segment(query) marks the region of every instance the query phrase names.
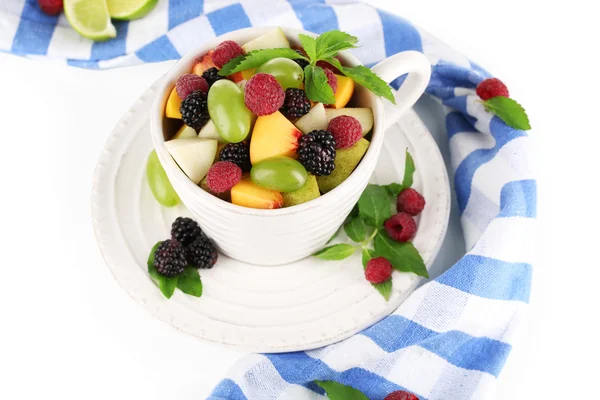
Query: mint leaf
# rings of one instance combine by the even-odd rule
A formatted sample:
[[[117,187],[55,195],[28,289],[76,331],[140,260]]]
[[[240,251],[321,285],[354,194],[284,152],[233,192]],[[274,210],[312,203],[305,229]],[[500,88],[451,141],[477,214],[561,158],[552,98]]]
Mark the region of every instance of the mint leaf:
[[[397,197],[404,188],[403,185],[396,183],[393,183],[389,184],[384,186],[384,187],[390,196]]]
[[[185,293],[197,297],[202,297],[203,286],[197,269],[192,267],[186,267],[183,273],[179,275],[177,286],[181,291]]]
[[[531,129],[529,119],[523,107],[519,103],[512,99],[502,96],[498,96],[489,99],[483,102],[487,110],[493,113],[503,120],[508,125],[516,129],[525,130]]]
[[[308,60],[307,58],[299,54],[292,49],[288,48],[276,48],[272,49],[255,50],[242,56],[234,58],[224,65],[222,69],[219,71],[219,75],[225,76],[248,69],[257,67],[272,59],[277,58],[300,59]]]
[[[382,283],[376,284],[372,284],[373,287],[379,291],[386,301],[388,301],[391,295],[393,286],[392,284],[392,280],[390,277],[390,279]]]
[[[366,221],[375,227],[380,227],[387,219],[391,217],[391,210],[389,198],[386,189],[378,185],[368,185],[362,194],[358,201],[359,213]]]
[[[375,236],[374,243],[375,255],[388,259],[396,270],[406,272],[412,272],[420,276],[428,278],[429,276],[425,265],[418,251],[411,242],[398,242],[392,239],[385,232],[380,232]]]
[[[336,56],[338,52],[347,49],[356,48],[355,44],[358,42],[358,38],[347,33],[337,30],[331,30],[320,35],[316,40],[316,57],[310,57],[314,60],[319,59],[324,59]]]
[[[156,281],[161,291],[166,298],[170,298],[173,294],[176,287],[177,287],[178,277],[167,277],[163,275],[159,274],[154,265],[154,254],[158,246],[163,242],[158,242],[152,248],[148,258],[147,263],[148,272],[151,278]]]
[[[316,41],[314,38],[304,34],[299,34],[298,37],[304,50],[310,59],[312,61],[316,62],[317,56],[317,52]]]
[[[415,167],[414,161],[407,148],[406,153],[406,155],[404,175],[402,185],[403,188],[408,188],[412,186],[413,184],[413,179],[414,173],[416,168]]]
[[[374,256],[373,250],[372,250],[368,248],[363,248],[362,255],[362,260],[363,268],[366,269],[366,266],[369,260],[373,258]]]
[[[364,240],[366,235],[366,227],[363,220],[360,216],[356,216],[349,221],[344,225],[344,229],[349,238],[353,241],[358,243]]]
[[[352,245],[348,244],[338,244],[326,247],[312,255],[321,259],[326,260],[341,260],[346,258],[350,256],[354,253],[356,248]]]
[[[372,92],[377,95],[385,98],[396,105],[394,96],[389,85],[377,75],[371,71],[371,69],[365,66],[347,67],[342,66],[338,59],[331,57],[325,60],[333,65],[340,70],[343,74]]]
[[[353,388],[334,381],[315,381],[314,383],[316,384],[326,391],[327,397],[331,400],[369,400],[368,397],[358,390]]]
[[[320,102],[324,104],[331,104],[335,103],[335,97],[332,89],[327,82],[327,77],[322,68],[312,65],[308,65],[304,68],[305,80],[305,90],[308,98],[315,102]]]

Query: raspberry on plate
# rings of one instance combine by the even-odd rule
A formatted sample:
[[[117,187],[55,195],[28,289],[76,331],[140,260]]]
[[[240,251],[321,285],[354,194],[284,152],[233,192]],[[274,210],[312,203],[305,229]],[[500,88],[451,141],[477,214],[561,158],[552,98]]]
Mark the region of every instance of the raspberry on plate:
[[[333,72],[328,68],[323,68],[324,71],[327,77],[329,86],[332,88],[334,94],[336,93],[337,89],[337,78]]]
[[[476,89],[476,93],[481,99],[485,101],[491,98],[499,96],[509,97],[509,92],[507,88],[503,82],[496,78],[488,78],[479,83]]]
[[[41,9],[45,14],[53,16],[60,14],[63,10],[63,0],[38,0],[38,3]]]
[[[402,191],[397,197],[396,208],[398,212],[404,212],[409,214],[415,216],[421,213],[425,206],[426,202],[423,196],[414,189],[412,188],[407,188]]]
[[[188,95],[197,90],[207,93],[209,88],[206,80],[202,77],[195,74],[185,74],[178,78],[176,82],[176,91],[178,95],[182,100],[186,99]]]
[[[386,258],[382,257],[376,257],[369,260],[366,266],[365,272],[365,278],[371,283],[375,284],[382,283],[390,279],[392,274],[392,265]]]
[[[335,139],[337,149],[345,149],[351,147],[362,138],[362,127],[359,121],[354,117],[345,115],[341,115],[332,119],[329,123],[327,130],[331,132]]]
[[[220,161],[211,166],[207,175],[207,184],[210,190],[217,194],[227,192],[241,180],[242,174],[241,168],[232,162]]]
[[[243,49],[235,42],[230,40],[228,40],[219,44],[215,49],[212,55],[213,62],[218,68],[222,68],[226,63],[235,58],[243,55],[244,53]]]
[[[399,390],[391,393],[387,396],[386,396],[384,400],[419,400],[419,398],[415,395],[411,393],[404,391]]]
[[[384,222],[384,227],[388,235],[393,239],[400,242],[406,242],[411,240],[414,236],[416,232],[417,228],[416,223],[412,217],[412,216],[407,213],[401,212],[394,215]]]
[[[259,116],[269,115],[274,113],[280,109],[283,105],[285,100],[285,92],[273,75],[262,73],[258,73],[251,78],[247,83],[245,87],[245,104],[247,108],[255,114]]]

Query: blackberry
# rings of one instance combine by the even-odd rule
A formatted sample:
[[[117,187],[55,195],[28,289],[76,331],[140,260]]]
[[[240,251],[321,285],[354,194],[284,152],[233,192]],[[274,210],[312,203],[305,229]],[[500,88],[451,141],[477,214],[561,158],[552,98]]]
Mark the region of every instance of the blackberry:
[[[299,162],[305,167],[307,171],[319,176],[331,174],[335,167],[336,145],[334,137],[329,131],[323,130],[315,130],[300,137],[298,150]]]
[[[202,236],[202,230],[195,221],[190,218],[184,217],[179,217],[173,222],[171,230],[171,235],[172,239],[176,240],[184,246],[186,246],[198,238]]]
[[[224,161],[231,162],[237,165],[241,168],[243,172],[249,172],[252,167],[250,160],[249,146],[241,141],[240,143],[230,143],[226,145],[222,149],[219,154],[219,161]]]
[[[285,92],[285,98],[284,103],[280,110],[285,116],[291,119],[298,118],[306,114],[310,111],[311,104],[309,99],[308,99],[304,90],[300,89],[292,88],[288,88]]]
[[[184,249],[180,243],[175,240],[164,240],[157,248],[154,254],[154,265],[159,274],[169,277],[173,277],[183,272],[187,264],[185,253]]]
[[[298,58],[300,59],[296,59],[292,60],[295,61],[303,70],[308,64],[309,66],[309,62],[307,60]],[[301,50],[295,50],[299,55],[306,56]]]
[[[204,269],[211,269],[217,261],[218,257],[218,253],[212,241],[205,237],[200,237],[191,243],[185,250],[186,259],[189,265]]]
[[[218,75],[219,69],[215,67],[213,67],[204,71],[202,75],[208,83],[209,87],[217,81],[222,79],[226,79],[226,77]]]
[[[182,115],[183,122],[196,130],[200,130],[209,119],[207,104],[206,94],[200,90],[196,90],[187,96],[182,102],[180,107],[180,111]]]

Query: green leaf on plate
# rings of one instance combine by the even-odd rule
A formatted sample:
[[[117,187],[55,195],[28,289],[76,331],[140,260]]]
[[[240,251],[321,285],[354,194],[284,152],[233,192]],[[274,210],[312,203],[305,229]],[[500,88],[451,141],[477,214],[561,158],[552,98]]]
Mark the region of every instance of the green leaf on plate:
[[[506,124],[516,129],[525,130],[531,129],[529,119],[523,107],[513,99],[501,96],[497,96],[489,99],[483,102],[484,105],[487,110],[493,113],[503,120]]]
[[[330,57],[325,60],[340,70],[343,74],[362,86],[366,88],[378,96],[382,96],[394,104],[396,104],[394,96],[389,85],[369,68],[361,65],[353,67],[343,67],[337,58]]]
[[[173,294],[176,287],[177,287],[178,277],[167,277],[163,275],[159,274],[154,265],[154,254],[158,246],[163,242],[157,242],[153,247],[150,252],[147,263],[148,272],[150,276],[158,285],[161,291],[166,298],[170,298]]]
[[[147,263],[148,272],[151,277],[152,278],[157,281],[159,280],[161,276],[156,269],[154,265],[154,254],[159,245],[163,242],[161,241],[160,241],[155,244],[151,250],[148,258]]]
[[[326,391],[327,396],[331,400],[369,400],[367,396],[360,391],[354,388],[342,384],[334,381],[315,381],[316,384]]]
[[[348,244],[338,244],[326,247],[312,255],[321,259],[326,260],[341,260],[346,258],[352,255],[356,250],[355,246]]]
[[[362,264],[364,269],[366,269],[366,268],[368,261],[374,257],[374,253],[372,249],[366,248],[365,247],[362,251]]]
[[[415,170],[415,166],[414,161],[407,148],[406,152],[405,167],[403,180],[402,184],[402,188],[409,188],[411,187],[413,183],[413,179]]]
[[[392,291],[392,280],[390,277],[390,279],[382,283],[376,284],[372,284],[373,287],[379,291],[386,301],[388,301],[391,295]]]
[[[396,270],[406,272],[412,272],[420,276],[428,278],[429,276],[425,265],[418,251],[411,242],[398,242],[392,239],[384,232],[380,232],[375,236],[374,243],[375,255],[388,259]]]
[[[361,242],[365,239],[367,232],[365,224],[363,220],[360,216],[356,216],[346,223],[344,225],[344,231],[352,241],[357,242]]]
[[[316,58],[310,57],[314,60],[319,59],[324,59],[336,56],[339,51],[356,48],[355,44],[358,42],[358,38],[347,33],[337,30],[333,30],[322,33],[316,40]]]
[[[387,219],[391,217],[391,209],[389,197],[386,189],[378,185],[368,185],[361,195],[358,202],[359,213],[367,222],[376,227],[380,227]]]
[[[227,76],[234,73],[257,67],[272,59],[277,58],[300,59],[305,59],[307,58],[299,54],[292,49],[288,48],[276,48],[272,49],[265,49],[252,51],[242,56],[237,57],[231,60],[223,66],[219,73],[220,76]]]
[[[312,61],[316,61],[317,56],[316,39],[310,36],[303,34],[299,34],[298,37],[301,44],[304,50],[310,59]]]
[[[305,80],[305,90],[308,98],[313,101],[325,104],[331,104],[335,103],[335,99],[333,91],[331,87],[328,83],[327,76],[322,68],[312,65],[308,65],[304,68]]]
[[[390,196],[397,197],[404,188],[403,185],[396,183],[390,183],[392,184],[384,185],[384,186]]]
[[[183,273],[179,275],[177,286],[181,291],[189,295],[197,297],[202,297],[203,286],[197,268],[190,267],[186,267]]]

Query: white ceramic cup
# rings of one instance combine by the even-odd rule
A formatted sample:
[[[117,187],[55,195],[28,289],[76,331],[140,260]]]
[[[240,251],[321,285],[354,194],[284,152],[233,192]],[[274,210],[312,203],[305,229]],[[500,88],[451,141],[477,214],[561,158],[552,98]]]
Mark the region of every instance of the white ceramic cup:
[[[235,205],[219,199],[204,191],[187,178],[172,158],[164,145],[167,120],[164,115],[166,101],[178,77],[191,71],[196,59],[215,47],[224,40],[231,40],[243,44],[269,31],[270,27],[257,27],[238,30],[219,36],[184,56],[167,74],[158,88],[151,112],[151,133],[158,157],[172,185],[182,201],[194,216],[205,233],[214,240],[220,251],[230,257],[245,262],[262,265],[276,265],[297,261],[321,249],[345,220],[368,183],[376,165],[386,128],[400,118],[404,112],[414,104],[423,93],[429,81],[431,69],[429,61],[420,53],[415,51],[402,52],[384,60],[371,69],[388,83],[403,74],[409,74],[397,93],[395,106],[357,85],[351,105],[359,107],[371,107],[374,115],[373,135],[369,149],[353,173],[338,187],[314,200],[292,207],[273,210],[252,209]],[[313,33],[291,28],[282,28],[292,45],[300,45],[297,39],[299,32],[316,37]],[[359,61],[348,52],[340,52],[343,64],[350,66],[360,65]],[[384,101],[389,104],[384,107]]]

